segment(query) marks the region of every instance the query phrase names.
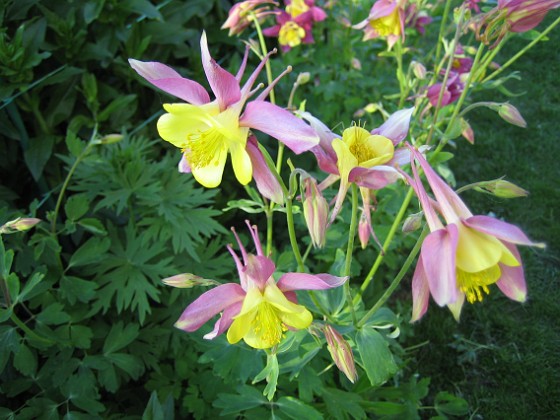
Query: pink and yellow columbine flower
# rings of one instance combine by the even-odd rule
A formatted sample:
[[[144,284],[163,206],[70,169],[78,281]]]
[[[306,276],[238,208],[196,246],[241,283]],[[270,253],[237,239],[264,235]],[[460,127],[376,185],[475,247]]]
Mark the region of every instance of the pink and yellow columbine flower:
[[[441,90],[444,90],[441,102],[441,106],[446,106],[458,100],[464,88],[464,84],[461,80],[460,73],[451,72],[445,86],[441,82],[429,86],[426,90],[426,95],[430,103],[433,107],[437,106]]]
[[[252,88],[270,53],[264,58],[242,87],[240,83],[247,61],[247,51],[238,74],[234,76],[219,66],[209,53],[206,36],[203,31],[201,39],[202,64],[211,88],[216,98],[213,102],[204,88],[196,82],[182,77],[174,70],[163,64],[155,62],[143,62],[131,59],[130,64],[139,74],[156,87],[187,102],[166,104],[162,106],[168,112],[159,118],[157,126],[160,137],[182,150],[183,158],[179,165],[181,172],[191,172],[197,181],[204,186],[210,188],[218,186],[222,179],[227,153],[231,155],[234,173],[239,182],[244,185],[248,184],[253,176],[253,166],[246,148],[249,130],[254,129],[264,132],[281,141],[293,151],[298,154],[313,147],[319,140],[313,130],[300,119],[284,109],[264,100],[281,75],[254,100],[247,102],[253,92]]]
[[[382,37],[387,39],[389,49],[391,49],[400,37],[404,42],[405,32],[404,28],[405,20],[405,12],[399,0],[377,0],[370,11],[367,18],[359,23],[353,26],[354,29],[364,30],[363,40],[367,40]]]
[[[252,22],[253,16],[260,22],[267,16],[278,12],[269,9],[269,5],[277,6],[279,4],[270,0],[247,0],[234,4],[228,13],[228,17],[226,21],[222,26],[221,29],[229,29],[229,36],[241,34]]]
[[[319,167],[324,171],[331,174],[323,183],[331,184],[340,178],[340,186],[330,220],[332,222],[340,210],[349,187],[351,183],[355,183],[359,186],[368,189],[378,190],[399,179],[400,175],[393,165],[408,161],[409,152],[405,149],[395,150],[395,148],[407,135],[413,108],[398,111],[391,115],[384,124],[370,132],[360,126],[353,126],[344,130],[341,137],[331,131],[320,121],[307,113],[302,113],[302,117],[310,122],[320,138],[320,144],[310,150],[317,158]]]
[[[312,28],[314,23],[324,20],[327,16],[324,10],[314,5],[314,0],[293,0],[285,2],[286,6],[285,11],[280,11],[276,16],[277,25],[263,30],[263,34],[270,37],[278,37],[278,41],[282,50],[287,51],[301,44],[309,44],[314,42],[312,34]]]
[[[465,298],[469,303],[483,300],[484,294],[489,294],[489,287],[495,284],[510,299],[521,302],[526,300],[526,285],[520,256],[515,245],[543,246],[530,241],[518,227],[488,216],[474,216],[459,197],[433,170],[421,153],[412,148],[411,160],[413,179],[408,178],[420,201],[431,233],[424,240],[412,282],[413,308],[411,321],[418,321],[427,311],[430,293],[439,306],[447,305],[458,321]],[[425,174],[435,198],[435,203],[428,197],[418,173],[414,160],[419,162]],[[435,210],[440,213],[446,223],[444,226]]]
[[[298,304],[295,290],[323,290],[341,286],[348,277],[338,277],[327,274],[285,273],[276,282],[272,276],[275,271],[275,264],[264,255],[256,227],[247,223],[256,248],[257,255],[248,253],[232,228],[241,252],[241,260],[229,245],[227,247],[236,264],[241,284],[229,283],[220,285],[204,293],[186,308],[174,326],[189,333],[195,331],[220,312],[222,314],[215,324],[213,331],[205,335],[205,339],[213,339],[227,330],[227,341],[232,344],[243,340],[251,347],[259,349],[267,349],[279,344],[288,330],[306,329],[312,323],[313,315],[303,306]]]
[[[492,48],[496,46],[508,32],[520,33],[529,31],[537,26],[544,18],[549,11],[560,7],[560,0],[498,0],[497,6],[488,12],[477,17],[477,38],[488,44],[493,41]]]

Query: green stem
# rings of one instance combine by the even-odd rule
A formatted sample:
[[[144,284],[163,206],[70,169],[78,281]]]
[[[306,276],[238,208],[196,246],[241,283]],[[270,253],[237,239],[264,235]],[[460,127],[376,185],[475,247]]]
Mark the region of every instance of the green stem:
[[[440,90],[436,107],[434,112],[433,121],[429,132],[426,141],[427,146],[431,143],[435,129],[437,125],[439,113],[442,103],[445,90],[451,69],[452,68],[455,55],[456,47],[458,43],[462,30],[462,23],[465,11],[464,6],[461,11],[454,38],[451,44],[450,49],[450,54],[447,67],[444,76]]]
[[[56,224],[60,208],[64,194],[73,175],[79,164],[88,153],[95,144],[94,140],[97,134],[97,126],[95,126],[92,133],[90,140],[84,149],[81,153],[76,159],[69,172],[62,186],[58,196],[51,222],[51,230],[52,234],[56,236]]]
[[[6,281],[3,276],[0,276],[0,287],[4,296],[5,302],[6,307],[9,308],[12,306],[11,298],[10,296],[9,289],[8,289]]]
[[[362,318],[357,325],[357,328],[361,328],[373,314],[382,307],[396,289],[414,261],[421,248],[424,239],[428,233],[429,229],[426,226],[423,230],[415,245],[398,273],[383,294],[374,305]]]
[[[392,241],[397,229],[401,222],[405,214],[413,195],[413,189],[409,187],[409,190],[393,223],[391,227],[387,237],[383,245],[382,252],[380,252],[370,271],[361,286],[358,295],[356,295],[354,299],[354,303],[358,303],[359,297],[366,289],[376,273]]]
[[[358,222],[358,187],[354,182],[352,185],[352,209],[348,240],[346,256],[345,261],[344,276],[350,277],[351,271],[351,265],[357,226]],[[357,319],[355,314],[353,301],[350,288],[350,282],[348,278],[344,285],[344,288],[348,305],[352,314],[353,324],[356,325]]]
[[[463,90],[455,106],[452,114],[450,118],[448,123],[447,128],[442,139],[438,145],[435,152],[436,156],[440,152],[447,143],[447,138],[446,134],[450,131],[453,125],[456,118],[460,111],[470,89],[475,73],[477,73],[477,67],[484,48],[484,44],[480,44],[474,59],[471,72],[470,71],[466,82]]]
[[[484,79],[482,83],[484,83],[494,78],[501,73],[512,64],[516,61],[530,49],[550,32],[554,27],[560,23],[560,16],[546,29],[536,38],[525,47],[521,50],[498,69],[494,72]]]
[[[290,241],[298,267],[298,272],[305,272],[305,268],[300,251],[298,245],[295,231],[293,215],[292,202],[292,198],[288,196],[286,198],[286,212],[288,228],[289,235]]]
[[[451,6],[452,0],[447,0],[441,22],[439,32],[435,56],[434,63],[438,63],[440,58],[443,42],[442,42],[444,35],[446,24],[447,24],[447,20]],[[438,67],[435,72],[431,83],[432,85],[435,81],[439,72],[440,67]]]
[[[298,245],[294,225],[293,213],[292,198],[284,182],[277,171],[274,163],[267,150],[260,143],[258,146],[262,153],[269,169],[278,181],[282,189],[285,198],[286,210],[286,214],[290,243],[300,272],[305,272],[305,268]]]
[[[272,247],[272,232],[273,228],[272,226],[273,214],[273,210],[272,210],[274,203],[272,202],[271,201],[269,209],[265,209],[266,218],[267,222],[267,228],[266,245],[265,254],[267,257],[271,255]]]
[[[251,14],[257,33],[259,40],[259,44],[264,58],[268,52],[267,49],[266,44],[263,33],[257,18],[252,11]],[[265,64],[265,69],[267,77],[268,84],[271,84],[273,80],[272,77],[272,73],[269,60],[267,60]],[[275,98],[274,89],[271,89],[269,94],[270,98],[270,102],[274,104],[275,102]]]
[[[10,319],[19,327],[23,330],[30,339],[32,339],[46,343],[50,344],[54,344],[54,341],[51,340],[40,336],[33,331],[22,321],[12,312]]]

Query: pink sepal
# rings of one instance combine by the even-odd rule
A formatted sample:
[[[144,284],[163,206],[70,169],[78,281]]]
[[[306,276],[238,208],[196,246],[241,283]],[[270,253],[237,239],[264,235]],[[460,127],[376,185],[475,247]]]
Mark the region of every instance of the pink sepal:
[[[240,285],[235,283],[228,283],[216,287],[204,293],[197,299],[193,302],[185,309],[175,325],[178,328],[188,332],[192,332],[198,329],[206,322],[214,316],[222,311],[231,305],[243,300],[246,294]]]
[[[295,290],[323,290],[338,287],[342,285],[347,281],[348,277],[339,277],[328,274],[320,274],[314,275],[303,273],[285,273],[279,280],[277,284],[278,288],[283,292],[287,292]]]

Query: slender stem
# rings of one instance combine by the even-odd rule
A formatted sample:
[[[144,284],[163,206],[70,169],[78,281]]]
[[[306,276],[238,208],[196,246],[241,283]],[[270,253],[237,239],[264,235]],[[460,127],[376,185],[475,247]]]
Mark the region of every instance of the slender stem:
[[[434,63],[438,63],[440,56],[443,43],[442,41],[444,36],[445,29],[447,22],[447,20],[451,6],[452,0],[447,0],[442,18],[438,37]],[[432,82],[435,81],[439,72],[439,67],[435,71]]]
[[[51,340],[40,336],[33,331],[22,321],[14,314],[16,313],[12,313],[10,317],[11,320],[19,327],[24,331],[29,338],[37,340],[45,343],[54,344],[54,341]]]
[[[353,256],[354,243],[358,221],[358,199],[359,195],[358,191],[358,187],[354,182],[352,185],[352,209],[347,248],[344,271],[344,276],[350,277],[351,272],[352,254]],[[350,282],[348,279],[344,285],[345,292],[348,306],[349,306],[353,321],[353,324],[356,325],[357,321],[356,315],[354,309],[354,305],[350,288]]]
[[[4,296],[5,302],[5,307],[10,308],[12,304],[10,294],[7,285],[6,281],[3,276],[0,276],[0,287]]]
[[[468,77],[463,90],[455,106],[452,114],[450,118],[444,135],[437,148],[436,149],[435,154],[438,154],[447,143],[448,140],[445,134],[447,134],[451,129],[457,116],[459,113],[470,89],[471,82],[473,81],[474,76],[477,71],[477,67],[484,48],[484,44],[480,44],[474,59],[472,69],[469,73]]]
[[[455,55],[456,49],[462,30],[462,24],[465,11],[464,6],[461,10],[461,14],[458,21],[456,30],[455,35],[450,47],[450,54],[448,63],[439,93],[437,104],[434,112],[433,121],[431,125],[429,133],[426,140],[426,144],[428,145],[431,143],[435,129],[437,125],[439,113],[442,104],[443,98],[447,84],[448,79],[452,68]]]
[[[359,297],[366,289],[373,278],[381,263],[390,245],[398,227],[400,224],[405,214],[413,195],[413,189],[409,187],[409,190],[393,223],[391,227],[387,237],[383,245],[382,251],[379,254],[370,271],[361,286],[358,295],[356,295],[354,299],[354,303],[358,303]]]
[[[298,272],[305,272],[305,268],[300,251],[298,245],[295,231],[293,215],[292,202],[292,198],[287,195],[286,198],[286,214],[288,227],[289,237],[290,241],[298,267]]]
[[[272,233],[273,229],[272,225],[273,217],[273,213],[272,208],[274,203],[272,202],[271,201],[269,209],[265,209],[266,218],[267,222],[267,230],[265,255],[268,256],[272,255],[271,254],[272,248]]]
[[[97,126],[95,126],[92,133],[90,140],[84,149],[81,153],[76,159],[69,172],[62,186],[58,196],[51,222],[51,230],[52,234],[56,236],[56,223],[58,215],[64,194],[67,187],[76,169],[79,164],[83,159],[90,151],[94,144],[94,140],[97,134]]]
[[[536,38],[525,47],[521,50],[515,55],[507,61],[507,62],[494,72],[485,78],[482,83],[484,83],[494,78],[501,73],[512,64],[516,61],[544,37],[557,25],[560,23],[560,16],[546,29]]]
[[[263,33],[257,18],[253,12],[251,12],[252,19],[255,26],[259,40],[259,44],[264,58],[267,53],[267,49],[266,44]],[[272,73],[270,63],[268,59],[265,64],[265,68],[267,77],[268,84],[271,84],[273,80],[272,77]],[[275,98],[274,89],[271,89],[269,94],[271,103],[275,104]]]
[[[415,245],[398,273],[383,294],[369,311],[362,318],[357,325],[357,328],[361,328],[374,313],[382,307],[396,289],[412,264],[421,248],[423,241],[429,230],[426,225],[423,230]]]
[[[264,156],[266,164],[273,175],[278,181],[282,189],[285,198],[286,210],[286,214],[290,243],[300,272],[305,272],[305,268],[298,245],[294,225],[293,213],[292,198],[284,182],[276,170],[275,165],[267,150],[260,143],[258,146]]]

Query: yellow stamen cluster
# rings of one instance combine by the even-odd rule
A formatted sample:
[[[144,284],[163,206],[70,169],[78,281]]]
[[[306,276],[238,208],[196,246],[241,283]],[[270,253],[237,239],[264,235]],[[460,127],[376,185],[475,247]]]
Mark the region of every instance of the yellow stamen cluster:
[[[457,286],[466,296],[468,302],[472,304],[477,301],[481,302],[484,296],[482,291],[489,295],[489,290],[488,286],[495,283],[500,278],[501,274],[500,268],[497,264],[487,269],[476,273],[470,273],[457,268]]]
[[[253,329],[255,334],[261,341],[267,343],[267,349],[281,342],[287,329],[286,325],[281,320],[278,315],[278,310],[272,305],[266,302],[262,302],[257,309],[257,314],[253,321]]]
[[[291,4],[286,7],[286,12],[288,13],[294,18],[308,11],[310,7],[306,5],[304,0],[292,0]]]
[[[372,27],[380,36],[397,35],[397,36],[401,34],[401,28],[398,9],[399,8],[395,8],[393,12],[386,16],[370,21],[370,24]]]
[[[195,133],[190,133],[187,137],[186,146],[183,150],[191,167],[200,168],[208,166],[217,156],[226,139],[218,129],[212,127],[203,132],[199,130]],[[217,159],[214,163],[217,164]]]
[[[294,47],[301,44],[301,40],[305,37],[305,30],[296,23],[292,21],[287,21],[281,28],[279,32],[279,43],[282,45],[287,45],[291,47]]]

